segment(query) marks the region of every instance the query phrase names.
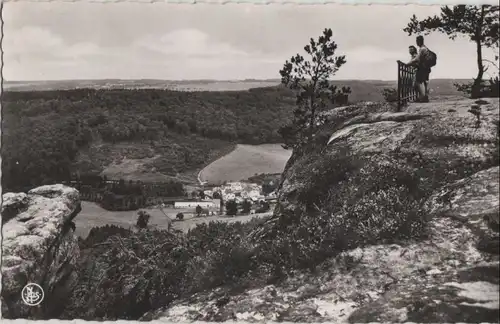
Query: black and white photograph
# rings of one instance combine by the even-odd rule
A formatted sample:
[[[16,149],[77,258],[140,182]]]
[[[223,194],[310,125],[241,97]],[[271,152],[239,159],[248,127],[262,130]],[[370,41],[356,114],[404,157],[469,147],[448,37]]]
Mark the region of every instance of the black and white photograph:
[[[3,1],[1,5],[1,222],[1,320],[54,320],[263,323],[498,323],[500,319],[500,219],[499,6],[494,3],[431,5],[403,4],[325,4],[321,5],[228,3],[224,4],[180,4],[138,1],[99,2],[75,1]]]

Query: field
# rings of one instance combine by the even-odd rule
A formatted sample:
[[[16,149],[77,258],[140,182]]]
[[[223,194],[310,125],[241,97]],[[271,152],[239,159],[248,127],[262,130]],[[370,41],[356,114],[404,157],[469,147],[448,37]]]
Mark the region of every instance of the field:
[[[285,150],[278,144],[264,144],[262,145],[237,145],[235,150],[212,163],[206,167],[200,172],[199,177],[201,181],[206,181],[210,184],[217,184],[226,181],[238,181],[247,179],[255,174],[268,173],[282,173],[286,163],[291,155],[291,150]]]
[[[9,91],[34,91],[65,90],[83,88],[110,89],[164,89],[180,91],[242,91],[255,88],[274,86],[281,82],[278,80],[253,80],[231,81],[199,80],[180,81],[158,80],[62,80],[60,81],[25,81],[5,82],[5,90]]]
[[[74,221],[76,225],[76,234],[84,239],[93,227],[108,225],[114,225],[126,228],[134,228],[137,220],[137,211],[108,211],[102,208],[95,203],[91,202],[82,201],[82,210],[77,216]],[[173,220],[178,212],[184,212],[185,217],[183,221],[173,221],[173,228],[186,232],[200,223],[208,223],[212,221],[234,222],[239,221],[243,222],[248,221],[254,217],[264,217],[270,215],[270,212],[261,214],[232,217],[225,216],[193,217],[193,213],[194,209],[181,209],[163,208],[164,212]],[[160,229],[167,229],[170,221],[166,217],[159,209],[143,209],[151,215],[149,222],[150,227]]]

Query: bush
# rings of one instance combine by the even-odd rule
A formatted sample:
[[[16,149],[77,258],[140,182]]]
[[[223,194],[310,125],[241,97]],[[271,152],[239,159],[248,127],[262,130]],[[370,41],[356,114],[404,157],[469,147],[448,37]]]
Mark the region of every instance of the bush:
[[[398,102],[398,90],[395,88],[384,88],[382,91],[382,95],[387,103],[394,103]]]
[[[90,230],[89,233],[85,239],[79,241],[80,245],[80,249],[84,249],[93,247],[94,245],[99,244],[104,242],[112,236],[117,235],[124,237],[130,235],[131,231],[128,229],[114,225],[106,225],[102,227],[95,227]]]
[[[138,228],[142,229],[147,228],[149,222],[150,216],[147,212],[143,211],[139,211],[138,213],[138,217],[137,222],[136,224]]]
[[[299,218],[284,214],[282,218],[294,218],[293,222],[281,221],[276,234],[268,239],[258,249],[260,254],[259,259],[266,260],[271,264],[277,276],[286,274],[288,269],[305,268],[313,269],[328,258],[336,256],[343,251],[372,244],[393,243],[402,240],[417,239],[425,235],[427,220],[422,206],[427,194],[427,188],[421,181],[419,177],[414,175],[413,169],[395,160],[375,161],[376,157],[366,158],[352,156],[343,158],[344,163],[351,159],[351,165],[360,167],[348,170],[335,168],[336,164],[331,160],[332,169],[347,175],[343,178],[332,175],[331,182],[322,186],[326,193],[322,202],[315,205],[323,207],[301,214]],[[303,197],[310,191],[306,188]]]
[[[184,215],[183,213],[179,213],[176,215],[176,219],[180,221],[182,221],[184,219]]]
[[[473,82],[463,84],[455,83],[454,85],[457,90],[465,94],[466,96],[476,98],[496,98],[500,97],[500,80],[498,76],[494,78],[490,78],[489,80],[482,80],[480,88],[476,91],[478,92],[473,94]]]
[[[234,200],[230,200],[226,202],[226,215],[231,216],[236,216],[238,211],[238,206],[236,201]]]
[[[216,287],[223,284],[240,289],[256,281],[252,279],[260,277],[251,273],[259,268],[252,247],[246,239],[248,232],[264,220],[255,218],[244,224],[240,222],[230,223],[214,222],[207,224],[200,224],[186,234],[177,234],[166,231],[150,230],[135,232],[118,230],[115,226],[92,229],[91,233],[84,244],[89,245],[99,241],[100,244],[87,252],[87,256],[79,270],[79,282],[65,311],[64,318],[95,319],[111,320],[118,319],[136,320],[146,312],[167,305],[176,299],[188,296],[194,293]]]

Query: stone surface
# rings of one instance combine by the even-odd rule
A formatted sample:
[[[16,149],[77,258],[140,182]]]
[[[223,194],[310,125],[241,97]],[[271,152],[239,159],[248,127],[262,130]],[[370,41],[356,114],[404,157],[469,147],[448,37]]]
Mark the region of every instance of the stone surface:
[[[496,254],[500,254],[500,238],[499,233],[500,223],[499,196],[500,192],[499,187],[499,167],[492,167],[460,180],[445,186],[434,194],[427,202],[429,215],[430,214],[442,217],[450,217],[458,220],[475,231],[477,239],[478,248],[483,251]]]
[[[20,318],[43,319],[56,316],[64,302],[77,280],[75,268],[79,254],[78,241],[71,227],[71,221],[81,209],[78,190],[61,185],[51,185],[36,188],[27,193],[7,193],[3,195],[2,212],[3,227],[2,232],[2,316],[6,318]],[[45,302],[36,307],[29,307],[23,304],[21,297],[21,291],[28,282],[36,283],[43,287],[45,294]],[[8,216],[7,222],[3,220],[5,212]]]
[[[315,179],[315,163],[320,169],[325,167],[319,163],[329,160],[333,162],[339,159],[343,150],[353,155],[370,157],[374,154],[386,156],[398,161],[403,165],[408,165],[407,157],[424,160],[429,168],[433,168],[436,161],[451,166],[455,164],[474,165],[483,163],[495,154],[494,147],[498,135],[493,122],[499,119],[498,109],[489,110],[488,107],[498,107],[499,99],[488,99],[483,111],[482,122],[479,129],[474,127],[475,117],[467,111],[474,102],[473,100],[462,100],[453,102],[412,105],[405,113],[378,112],[373,106],[349,106],[339,112],[333,112],[331,118],[339,118],[343,111],[349,111],[348,118],[339,126],[334,128],[324,145],[316,145],[313,151],[301,156],[293,156],[283,175],[279,199],[280,205],[286,207],[291,204],[298,208],[300,203],[296,200],[302,190],[309,190]],[[450,105],[454,107],[455,112],[451,113],[441,106]],[[324,125],[326,130],[330,129],[328,125]]]
[[[488,219],[492,228],[498,231],[499,213],[499,202],[500,186],[498,181],[500,168],[497,166],[478,172],[471,176],[457,181],[445,186],[430,198],[428,202],[429,209],[429,213],[444,215],[466,222],[471,225],[479,225],[483,220]]]

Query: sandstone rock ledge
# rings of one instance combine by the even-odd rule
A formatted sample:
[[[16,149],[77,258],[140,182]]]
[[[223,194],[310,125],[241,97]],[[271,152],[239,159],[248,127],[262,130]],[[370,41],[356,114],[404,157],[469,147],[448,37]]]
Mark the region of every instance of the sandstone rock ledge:
[[[75,268],[79,254],[78,241],[73,232],[72,220],[81,210],[78,190],[61,185],[51,185],[36,188],[26,193],[4,193],[2,201],[2,235],[3,239],[2,246],[2,317],[12,319],[16,318],[39,319],[53,318],[57,316],[77,280]],[[24,304],[21,298],[21,291],[28,282],[36,283],[43,287],[45,294],[44,302],[36,307],[29,307]]]

